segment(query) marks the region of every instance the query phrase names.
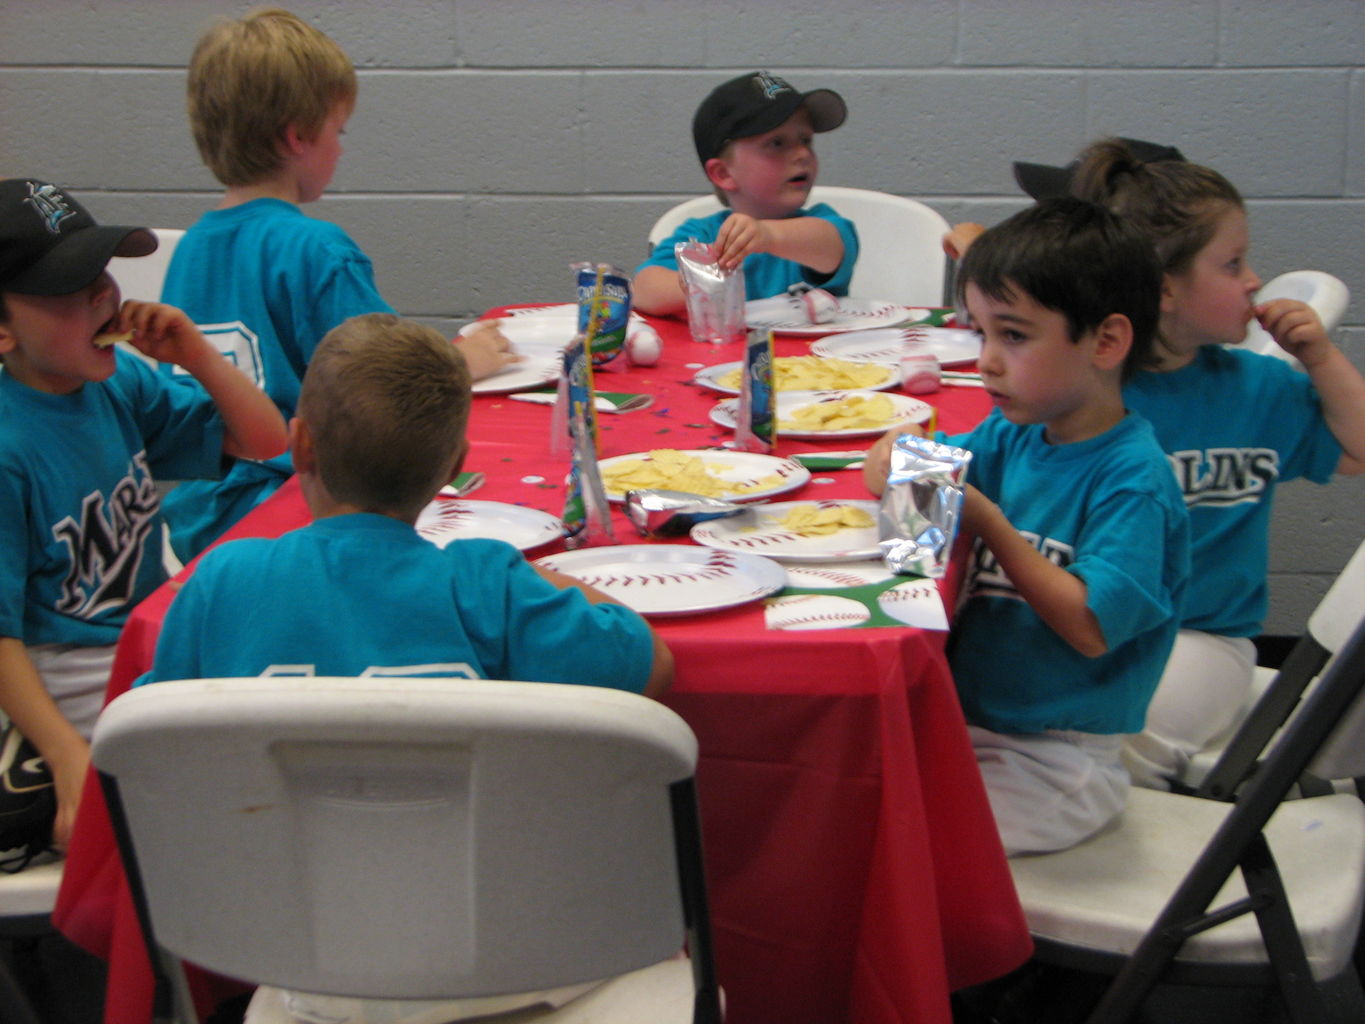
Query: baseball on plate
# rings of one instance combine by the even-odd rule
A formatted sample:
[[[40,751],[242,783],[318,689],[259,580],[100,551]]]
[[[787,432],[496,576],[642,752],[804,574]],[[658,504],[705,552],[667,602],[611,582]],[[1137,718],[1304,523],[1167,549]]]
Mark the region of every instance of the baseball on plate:
[[[870,619],[870,611],[860,603],[851,599],[828,595],[789,595],[769,601],[765,610],[766,622],[769,629],[802,630],[846,628],[857,626]]]
[[[656,330],[648,325],[641,325],[630,330],[625,341],[625,354],[629,363],[636,366],[654,366],[662,355],[662,341]]]

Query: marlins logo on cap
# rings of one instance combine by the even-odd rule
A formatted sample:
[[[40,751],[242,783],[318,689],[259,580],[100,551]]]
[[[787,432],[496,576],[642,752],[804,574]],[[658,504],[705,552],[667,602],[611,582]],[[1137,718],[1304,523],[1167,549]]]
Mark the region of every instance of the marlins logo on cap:
[[[82,290],[98,277],[113,256],[145,256],[157,249],[157,237],[146,228],[121,226],[98,226],[92,216],[69,193],[53,184],[32,179],[7,179],[0,182],[0,290],[32,295],[66,295]]]

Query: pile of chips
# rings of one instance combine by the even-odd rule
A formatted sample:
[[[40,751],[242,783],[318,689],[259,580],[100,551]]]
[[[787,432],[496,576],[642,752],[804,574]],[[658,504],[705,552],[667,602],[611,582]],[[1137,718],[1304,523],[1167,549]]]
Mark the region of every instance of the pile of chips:
[[[808,355],[774,358],[774,380],[777,391],[808,390],[844,390],[877,387],[885,384],[896,374],[896,370],[880,364],[856,362],[835,358]],[[737,368],[717,377],[717,382],[721,387],[739,389],[741,381],[741,369]]]
[[[742,481],[728,481],[713,474],[712,470],[719,467],[708,467],[702,458],[673,449],[655,449],[638,459],[628,459],[600,466],[606,491],[613,496],[621,496],[632,490],[665,489],[712,497],[749,493],[780,485],[781,477],[775,473],[760,480]]]
[[[795,433],[802,433],[889,427],[896,419],[896,410],[890,398],[881,394],[854,394],[841,398],[801,405],[792,410],[789,417],[779,421],[779,430]]]
[[[876,525],[875,518],[862,508],[845,504],[811,504],[798,504],[776,521],[776,525],[800,536],[827,536],[846,529],[870,528]]]

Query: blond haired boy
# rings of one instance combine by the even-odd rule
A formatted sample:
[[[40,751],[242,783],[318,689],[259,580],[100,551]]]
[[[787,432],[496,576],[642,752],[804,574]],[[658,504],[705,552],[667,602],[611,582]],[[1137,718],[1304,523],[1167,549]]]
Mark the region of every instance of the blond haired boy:
[[[352,62],[333,40],[292,13],[274,7],[217,23],[202,36],[193,52],[188,73],[188,106],[192,132],[202,159],[226,188],[220,203],[188,230],[175,251],[162,292],[165,300],[186,310],[212,340],[271,397],[287,417],[294,412],[304,371],[322,335],[349,317],[366,312],[393,312],[376,288],[371,261],[339,226],[306,216],[299,207],[323,196],[342,154],[341,136],[356,104],[357,82]],[[165,503],[173,547],[182,560],[194,556],[279,485],[291,470],[288,458],[238,466],[220,483],[189,482],[170,492]],[[474,373],[483,377],[510,361],[506,340],[494,327],[461,342]]]
[[[180,591],[165,620],[153,668],[141,682],[213,676],[300,675],[420,675],[584,683],[659,695],[672,679],[672,655],[636,613],[574,579],[529,565],[517,549],[499,540],[465,539],[439,548],[413,529],[418,513],[459,470],[467,448],[465,432],[470,400],[468,372],[457,350],[435,331],[391,315],[371,314],[350,319],[325,336],[306,372],[297,417],[290,422],[291,450],[314,523],[277,539],[238,539],[208,552]]]
[[[712,243],[723,268],[743,268],[747,299],[780,295],[796,283],[817,286],[837,295],[846,295],[859,250],[854,225],[826,204],[805,207],[819,170],[813,135],[838,128],[848,112],[843,98],[828,88],[799,92],[785,80],[766,71],[754,71],[717,86],[698,107],[693,120],[693,141],[703,169],[725,209],[710,216],[687,220],[657,246],[636,272],[633,285],[634,307],[642,312],[663,315],[683,313],[685,302],[674,244],[690,240]]]

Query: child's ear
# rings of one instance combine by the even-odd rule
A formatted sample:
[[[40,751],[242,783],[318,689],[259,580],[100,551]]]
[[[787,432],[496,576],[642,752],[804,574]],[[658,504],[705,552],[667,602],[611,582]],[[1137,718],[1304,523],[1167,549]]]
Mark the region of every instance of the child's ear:
[[[718,157],[713,157],[705,162],[703,166],[708,180],[715,186],[726,192],[733,192],[736,187],[733,176],[726,162]]]
[[[296,472],[300,474],[316,474],[316,455],[312,436],[307,424],[301,417],[295,416],[290,419],[288,426],[289,449]]]
[[[1133,337],[1133,327],[1127,316],[1117,313],[1111,313],[1094,331],[1095,345],[1093,357],[1094,366],[1102,370],[1120,370],[1132,347]]]
[[[301,155],[312,140],[300,130],[299,126],[291,123],[285,127],[280,137],[280,142],[288,155],[295,156]]]
[[[14,350],[16,346],[16,341],[6,322],[0,320],[0,357],[5,354]]]
[[[449,475],[449,481],[453,481],[460,472],[469,449],[469,442],[467,437],[462,439],[459,448],[455,454]]]

